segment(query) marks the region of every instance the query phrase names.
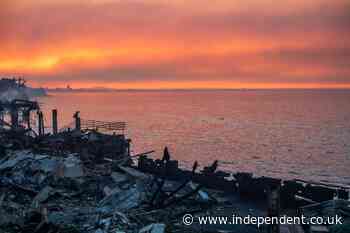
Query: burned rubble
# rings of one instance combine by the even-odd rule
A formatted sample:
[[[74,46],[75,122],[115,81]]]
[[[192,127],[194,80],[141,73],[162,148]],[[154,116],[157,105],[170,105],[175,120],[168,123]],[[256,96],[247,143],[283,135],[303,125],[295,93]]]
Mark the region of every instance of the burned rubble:
[[[281,216],[285,215],[292,216],[301,216],[301,214],[305,214],[305,210],[311,209],[315,206],[321,208],[330,205],[326,203],[337,203],[337,213],[330,208],[325,208],[322,214],[332,216],[336,213],[344,219],[344,229],[347,229],[350,223],[349,200],[349,192],[348,187],[321,183],[309,182],[302,180],[285,180],[269,177],[255,177],[252,173],[240,172],[231,174],[226,172],[218,171],[215,169],[218,165],[217,160],[211,167],[206,167],[199,173],[194,173],[195,169],[191,172],[179,168],[177,160],[169,160],[169,167],[168,171],[165,175],[166,179],[181,181],[187,176],[192,173],[191,179],[202,187],[220,190],[227,194],[229,193],[235,196],[239,195],[239,199],[234,201],[241,203],[248,202],[259,203],[263,203],[263,207],[266,211],[261,215],[268,216]],[[317,229],[327,229],[323,232],[348,232],[346,231],[334,231],[331,229],[342,229],[341,226],[336,227],[329,225],[311,225],[304,225],[296,230],[296,228],[285,226],[282,228],[271,226],[261,232],[318,232]],[[144,155],[139,157],[139,160],[137,168],[142,171],[153,174],[161,174],[159,168],[160,160],[154,160]],[[244,232],[242,229],[230,232]],[[247,232],[254,232],[252,228]]]
[[[165,149],[162,163],[159,167],[160,175],[150,175],[137,170],[131,167],[133,157],[143,156],[149,152],[134,156],[130,156],[130,140],[126,138],[124,134],[117,134],[118,130],[124,130],[126,123],[86,121],[81,119],[78,111],[74,116],[74,128],[66,128],[61,131],[57,131],[57,110],[53,111],[53,126],[52,133],[45,133],[42,115],[38,106],[25,109],[16,102],[2,104],[1,113],[3,117],[1,122],[0,193],[0,232],[94,232],[98,233],[117,232],[184,232],[179,216],[190,211],[199,212],[208,210],[214,202],[198,185],[192,184],[190,175],[185,183],[173,182],[164,179],[169,167],[170,154]],[[33,113],[37,115],[38,130],[32,129],[30,118],[22,118],[16,116],[29,115]],[[110,134],[98,132],[103,127],[111,129],[116,133]],[[29,104],[36,102],[25,102]]]
[[[98,166],[85,166],[78,154],[70,154],[66,156],[47,155],[34,153],[30,150],[20,150],[18,151],[9,151],[0,161],[1,214],[0,221],[0,229],[4,232],[164,232],[166,228],[170,228],[174,231],[182,232],[181,225],[176,226],[181,215],[189,211],[199,212],[209,209],[214,202],[204,191],[200,191],[201,186],[179,184],[165,181],[163,176],[152,176],[138,171],[121,163],[107,162]],[[168,212],[170,206],[172,211]]]

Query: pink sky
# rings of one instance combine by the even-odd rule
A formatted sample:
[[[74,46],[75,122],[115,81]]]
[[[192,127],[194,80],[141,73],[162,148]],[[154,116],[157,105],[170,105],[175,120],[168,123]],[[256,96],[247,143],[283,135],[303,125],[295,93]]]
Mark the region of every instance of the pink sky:
[[[0,75],[21,75],[37,86],[64,86],[69,83],[76,87],[102,86],[120,88],[182,88],[289,87],[350,87],[350,0],[317,0],[313,1],[289,0],[283,1],[261,0],[222,0],[218,1],[202,0],[69,0],[3,0],[0,4]]]

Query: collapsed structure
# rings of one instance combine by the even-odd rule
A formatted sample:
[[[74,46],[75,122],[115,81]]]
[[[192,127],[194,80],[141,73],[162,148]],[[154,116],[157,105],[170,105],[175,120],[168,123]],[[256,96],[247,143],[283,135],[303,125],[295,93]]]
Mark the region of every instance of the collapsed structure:
[[[177,189],[172,198],[164,198],[165,191],[160,188],[159,177],[155,177],[139,172],[131,167],[132,161],[130,153],[130,140],[123,134],[127,124],[123,122],[106,122],[81,119],[79,111],[72,115],[75,121],[59,130],[57,119],[58,112],[54,109],[52,113],[52,128],[49,133],[45,131],[43,116],[38,103],[16,99],[10,102],[1,102],[0,139],[1,143],[0,160],[0,232],[92,232],[97,233],[118,232],[164,232],[166,227],[172,227],[175,216],[171,215],[157,203],[165,203],[169,206],[176,206],[180,214],[187,209],[182,203],[194,200],[199,188],[182,187]],[[163,179],[163,183],[168,187],[177,185]],[[134,216],[141,216],[145,220],[140,221]],[[110,130],[110,134],[99,132]],[[166,225],[164,217],[169,219]],[[150,153],[146,152],[135,157]],[[207,198],[204,205],[208,204]],[[164,171],[168,168],[164,165]]]
[[[36,96],[43,96],[47,95],[45,89],[41,88],[36,88],[28,87],[26,84],[26,80],[20,77],[15,77],[11,78],[5,77],[1,78],[0,76],[0,100],[5,100],[9,101],[13,99],[23,99],[28,100],[30,96],[31,97]]]
[[[38,103],[33,101],[25,100],[15,99],[11,101],[0,101],[0,125],[1,129],[8,127],[13,130],[32,130],[31,125],[31,118],[30,118],[32,111],[38,111],[38,115],[40,114],[39,107]]]
[[[1,78],[0,81],[0,93],[3,93],[8,90],[13,89],[22,89],[26,87],[25,84],[26,83],[24,79],[20,78]]]

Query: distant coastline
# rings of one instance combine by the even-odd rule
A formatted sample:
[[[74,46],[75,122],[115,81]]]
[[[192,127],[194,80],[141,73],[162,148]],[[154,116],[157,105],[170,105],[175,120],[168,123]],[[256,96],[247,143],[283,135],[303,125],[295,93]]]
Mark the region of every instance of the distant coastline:
[[[164,92],[175,91],[190,91],[188,92],[197,91],[252,91],[343,91],[350,91],[350,88],[254,88],[228,88],[224,89],[218,88],[217,89],[211,88],[200,88],[188,89],[186,88],[180,89],[131,89],[133,88],[128,89],[124,89],[102,88],[67,88],[44,88],[45,92],[58,92],[62,93],[83,92],[89,93],[100,92],[126,92],[130,91],[139,92],[147,92],[160,91]]]
[[[33,97],[47,96],[48,95],[46,90],[44,89],[46,88],[38,88],[26,87],[25,92],[26,92],[28,96]]]

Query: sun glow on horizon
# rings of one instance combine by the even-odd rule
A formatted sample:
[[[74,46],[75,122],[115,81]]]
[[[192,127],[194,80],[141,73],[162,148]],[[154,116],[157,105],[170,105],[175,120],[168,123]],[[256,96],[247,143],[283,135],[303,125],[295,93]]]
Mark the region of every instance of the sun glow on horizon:
[[[347,88],[350,83],[350,32],[348,28],[350,4],[348,0],[336,0],[332,2],[321,0],[310,2],[302,0],[292,0],[280,3],[269,0],[236,1],[224,0],[216,3],[206,0],[173,1],[153,0],[124,1],[40,0],[10,0],[0,7],[0,52],[0,76],[22,76],[37,86],[63,86],[67,83],[76,83],[78,87],[104,86],[110,88],[153,89],[264,88]]]

